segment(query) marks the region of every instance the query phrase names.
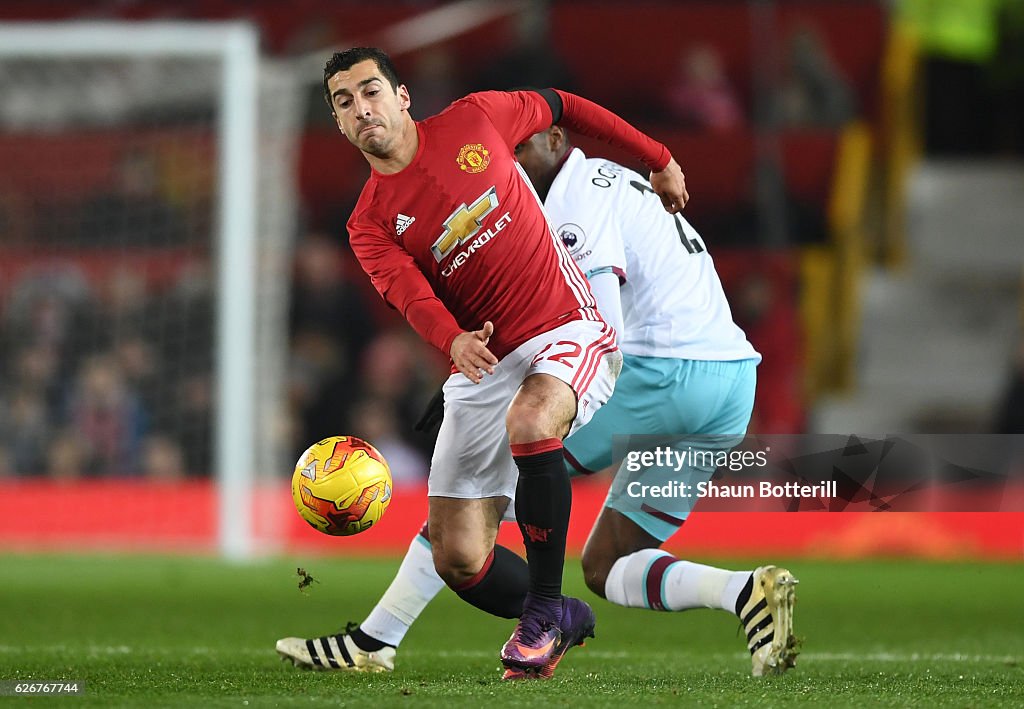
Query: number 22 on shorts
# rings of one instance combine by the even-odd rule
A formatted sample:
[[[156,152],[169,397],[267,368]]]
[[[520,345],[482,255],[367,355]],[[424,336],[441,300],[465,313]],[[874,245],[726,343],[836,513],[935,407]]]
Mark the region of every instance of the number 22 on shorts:
[[[532,359],[531,366],[536,365],[541,359],[545,359],[559,363],[571,368],[573,364],[567,361],[580,355],[582,348],[580,344],[575,342],[563,340],[548,344]],[[548,352],[554,347],[559,351]]]

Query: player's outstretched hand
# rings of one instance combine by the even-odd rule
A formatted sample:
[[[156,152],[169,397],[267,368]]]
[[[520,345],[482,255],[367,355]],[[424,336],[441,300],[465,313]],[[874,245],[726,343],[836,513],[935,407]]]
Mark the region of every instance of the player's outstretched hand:
[[[652,172],[650,176],[650,183],[655,193],[659,196],[667,212],[674,214],[680,212],[687,202],[689,198],[686,188],[684,175],[679,165],[673,157],[663,171]]]
[[[462,333],[453,340],[450,352],[453,361],[457,369],[475,384],[481,383],[483,376],[483,372],[494,375],[494,366],[498,361],[486,346],[494,330],[493,323],[488,320],[480,330]]]

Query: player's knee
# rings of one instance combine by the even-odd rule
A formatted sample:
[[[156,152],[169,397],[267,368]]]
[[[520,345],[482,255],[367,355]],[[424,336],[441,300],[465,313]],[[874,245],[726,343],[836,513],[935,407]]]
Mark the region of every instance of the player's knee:
[[[509,413],[506,419],[506,424],[509,440],[512,445],[528,443],[550,437],[535,416],[523,411],[510,409]]]
[[[441,550],[435,545],[433,557],[435,569],[439,575],[449,587],[454,588],[461,586],[478,574],[483,567],[487,554],[466,546],[447,546]]]
[[[566,432],[567,426],[556,420],[548,408],[532,403],[514,403],[510,407],[506,416],[506,427],[511,445],[522,444],[552,438],[562,438]]]
[[[547,375],[534,375],[527,378],[510,405],[506,417],[506,427],[511,444],[522,444],[550,438],[563,438],[567,435],[573,419],[576,414],[576,398],[571,388],[563,382]]]

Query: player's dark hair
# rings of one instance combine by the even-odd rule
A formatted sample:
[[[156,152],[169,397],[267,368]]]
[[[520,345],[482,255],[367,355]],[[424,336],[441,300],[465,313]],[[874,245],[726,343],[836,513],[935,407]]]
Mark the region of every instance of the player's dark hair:
[[[350,69],[354,65],[367,60],[372,60],[383,75],[391,85],[393,90],[397,91],[400,81],[394,66],[389,56],[382,49],[371,47],[355,47],[334,54],[327,62],[324,69],[323,87],[325,99],[333,111],[333,105],[328,87],[328,79],[336,73]]]

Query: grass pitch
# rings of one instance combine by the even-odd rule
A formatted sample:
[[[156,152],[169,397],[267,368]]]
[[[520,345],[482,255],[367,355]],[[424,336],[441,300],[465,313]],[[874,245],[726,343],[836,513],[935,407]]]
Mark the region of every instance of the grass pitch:
[[[800,579],[795,630],[805,640],[797,668],[781,678],[752,679],[738,622],[721,612],[658,613],[618,608],[585,592],[576,562],[569,562],[565,585],[592,603],[598,616],[597,638],[568,655],[552,681],[501,683],[497,653],[513,625],[470,609],[445,589],[399,647],[396,673],[377,675],[301,671],[279,661],[273,649],[277,637],[321,635],[340,629],[347,620],[361,620],[397,568],[398,560],[289,559],[234,566],[215,560],[178,557],[0,555],[0,680],[84,680],[87,693],[76,698],[0,698],[0,702],[106,707],[127,706],[251,707],[274,706],[604,706],[657,705],[770,707],[775,705],[842,706],[1022,706],[1024,699],[1024,569],[1021,564],[936,564],[920,562],[836,563],[782,560]],[[300,593],[296,566],[302,566],[319,581]],[[749,565],[730,561],[731,569]]]

